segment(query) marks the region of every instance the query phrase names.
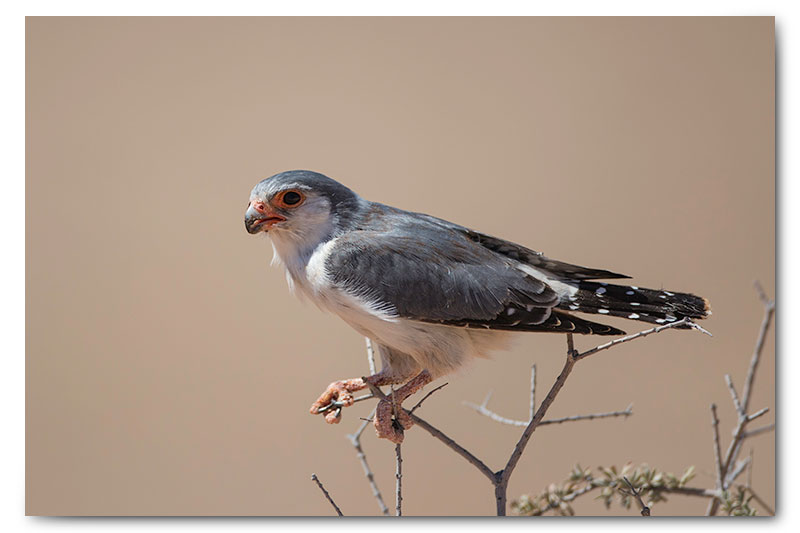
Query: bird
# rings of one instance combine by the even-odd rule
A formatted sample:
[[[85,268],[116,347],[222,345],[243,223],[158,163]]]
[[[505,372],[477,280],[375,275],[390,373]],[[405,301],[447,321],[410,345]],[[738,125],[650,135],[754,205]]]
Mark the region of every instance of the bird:
[[[248,234],[267,234],[273,246],[273,262],[283,266],[290,291],[335,314],[376,346],[381,360],[381,371],[366,377],[333,381],[310,407],[311,414],[322,414],[327,423],[339,423],[342,408],[354,404],[354,393],[369,386],[402,385],[393,393],[394,406],[387,398],[379,401],[373,421],[377,436],[399,444],[413,422],[403,409],[393,408],[432,381],[459,369],[471,360],[508,347],[509,336],[521,332],[546,332],[609,336],[626,334],[621,329],[581,317],[575,313],[615,317],[656,324],[667,324],[685,319],[701,319],[710,315],[709,300],[693,294],[604,282],[631,277],[606,270],[588,268],[548,258],[540,252],[430,215],[412,212],[364,199],[346,186],[320,173],[308,170],[292,170],[278,173],[257,183],[250,193],[244,219]]]

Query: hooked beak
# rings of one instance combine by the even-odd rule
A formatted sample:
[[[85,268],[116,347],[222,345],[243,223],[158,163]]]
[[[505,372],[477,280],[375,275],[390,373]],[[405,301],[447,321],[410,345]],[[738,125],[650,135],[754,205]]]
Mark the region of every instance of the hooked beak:
[[[250,203],[246,211],[244,220],[246,229],[250,234],[256,234],[263,231],[267,231],[274,225],[286,220],[286,218],[272,211],[267,205],[260,201],[256,201]]]

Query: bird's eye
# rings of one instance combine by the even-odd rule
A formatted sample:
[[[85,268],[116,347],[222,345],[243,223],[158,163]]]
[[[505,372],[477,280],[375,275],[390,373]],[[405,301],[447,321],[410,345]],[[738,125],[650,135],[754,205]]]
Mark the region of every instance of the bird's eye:
[[[301,199],[300,194],[294,191],[288,191],[283,198],[283,202],[288,205],[293,205],[298,203]]]
[[[303,194],[295,190],[289,190],[279,195],[277,199],[278,205],[282,207],[295,207],[299,205],[305,198]]]

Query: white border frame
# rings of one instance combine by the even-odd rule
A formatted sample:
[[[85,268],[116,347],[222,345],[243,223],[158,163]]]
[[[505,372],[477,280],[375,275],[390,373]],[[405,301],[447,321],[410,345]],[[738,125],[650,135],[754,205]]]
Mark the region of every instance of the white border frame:
[[[2,242],[6,251],[2,263],[3,298],[0,306],[2,330],[0,337],[4,364],[1,375],[3,427],[9,429],[0,441],[0,456],[3,460],[0,526],[5,531],[37,531],[47,529],[69,529],[102,531],[121,528],[152,533],[177,530],[265,529],[330,528],[336,530],[374,528],[376,520],[321,521],[317,519],[205,519],[41,518],[24,516],[24,453],[25,247],[24,227],[25,213],[25,96],[24,17],[50,15],[507,15],[577,15],[706,16],[711,15],[776,16],[777,77],[777,156],[777,247],[778,325],[795,323],[798,313],[792,304],[798,294],[797,267],[797,237],[800,217],[797,169],[797,107],[793,101],[800,92],[798,82],[800,20],[796,0],[729,1],[675,0],[664,2],[573,0],[567,3],[495,0],[491,2],[466,0],[458,2],[407,0],[401,4],[360,0],[319,0],[291,3],[242,0],[182,2],[166,0],[108,1],[74,0],[70,2],[34,1],[4,8],[0,29],[5,74],[2,89],[2,140],[4,168],[0,201]],[[791,378],[800,375],[800,355],[797,339],[786,335],[783,327],[779,327],[778,420],[778,518],[765,520],[707,520],[680,519],[651,521],[647,527],[675,527],[701,529],[776,527],[781,530],[796,530],[800,521],[799,505],[794,501],[800,494],[795,476],[800,475],[797,453],[791,453],[790,442],[798,446],[797,414],[800,410],[800,389]],[[562,531],[588,527],[604,529],[639,528],[644,524],[635,519],[594,519],[591,525],[585,520],[538,520],[533,524],[524,519],[499,521],[479,519],[382,520],[380,527],[448,530],[496,527],[524,530],[558,527]]]

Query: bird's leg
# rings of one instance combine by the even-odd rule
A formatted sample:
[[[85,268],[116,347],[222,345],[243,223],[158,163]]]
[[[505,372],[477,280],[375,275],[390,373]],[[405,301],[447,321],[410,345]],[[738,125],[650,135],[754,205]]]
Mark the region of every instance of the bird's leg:
[[[363,378],[354,378],[332,382],[325,391],[312,405],[310,409],[311,414],[324,414],[326,422],[332,424],[341,422],[341,407],[348,407],[354,404],[353,393],[368,387]],[[400,376],[383,371],[366,378],[372,385],[379,386],[401,383],[406,380],[408,376]],[[337,403],[336,408],[331,408],[333,402]]]
[[[379,438],[385,438],[397,444],[402,443],[404,436],[404,430],[408,429],[413,426],[414,422],[404,410],[401,405],[404,400],[432,381],[432,377],[427,370],[423,370],[412,379],[391,394],[388,400],[381,400],[378,404],[373,422]]]

